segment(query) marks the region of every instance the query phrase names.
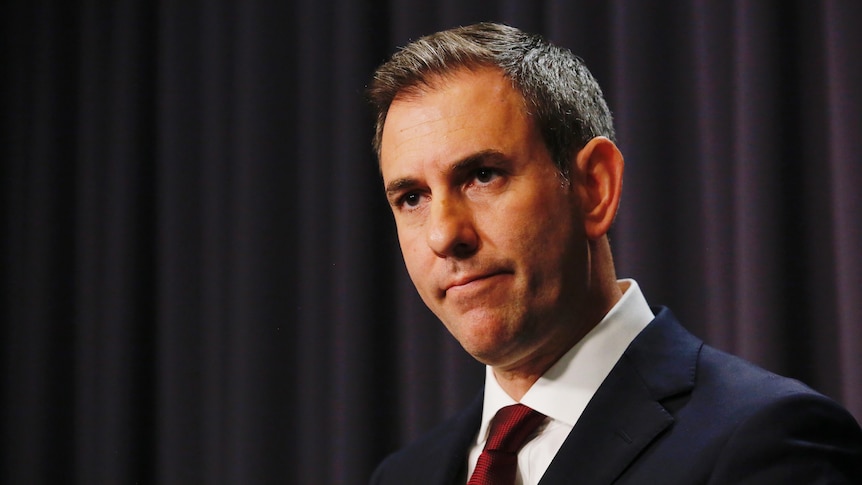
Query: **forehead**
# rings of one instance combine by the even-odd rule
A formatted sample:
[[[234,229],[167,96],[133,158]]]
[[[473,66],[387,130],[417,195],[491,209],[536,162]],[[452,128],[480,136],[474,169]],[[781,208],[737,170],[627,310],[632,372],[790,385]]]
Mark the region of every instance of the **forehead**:
[[[433,80],[428,86],[395,99],[390,106],[382,134],[380,159],[382,171],[394,163],[418,157],[427,160],[457,159],[473,152],[491,149],[501,150],[525,142],[534,136],[532,122],[527,114],[524,99],[500,70],[493,68],[483,68],[476,70],[461,70]]]

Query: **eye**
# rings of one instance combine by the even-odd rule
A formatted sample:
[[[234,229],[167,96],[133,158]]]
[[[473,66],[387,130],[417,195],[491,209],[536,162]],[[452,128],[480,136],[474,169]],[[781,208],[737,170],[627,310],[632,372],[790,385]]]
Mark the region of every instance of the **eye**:
[[[406,192],[395,201],[394,205],[403,210],[412,210],[418,207],[423,203],[423,199],[424,195],[421,191],[412,191],[410,192]]]
[[[479,168],[475,173],[475,180],[482,184],[486,184],[492,181],[501,174],[495,169],[484,167],[486,168]]]

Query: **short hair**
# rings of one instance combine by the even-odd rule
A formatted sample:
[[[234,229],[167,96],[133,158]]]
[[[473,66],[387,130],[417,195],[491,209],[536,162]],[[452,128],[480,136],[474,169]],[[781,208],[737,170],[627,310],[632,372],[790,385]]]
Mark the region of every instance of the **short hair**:
[[[459,70],[486,67],[498,67],[525,99],[528,114],[534,121],[554,162],[566,177],[571,157],[597,135],[615,139],[612,117],[598,84],[581,59],[568,50],[554,45],[538,35],[529,34],[511,26],[485,22],[435,33],[421,38],[402,48],[376,70],[367,93],[376,117],[373,147],[379,159],[381,152],[381,139],[389,107],[396,98],[420,93],[435,81]]]

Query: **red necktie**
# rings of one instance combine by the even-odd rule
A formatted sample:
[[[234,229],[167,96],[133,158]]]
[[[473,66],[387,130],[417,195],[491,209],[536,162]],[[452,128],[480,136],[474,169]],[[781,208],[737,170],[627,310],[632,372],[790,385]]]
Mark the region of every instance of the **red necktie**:
[[[544,415],[522,404],[515,404],[500,409],[492,420],[488,440],[478,460],[477,465],[467,485],[513,485],[517,466],[517,453],[526,443],[536,429],[545,419]]]

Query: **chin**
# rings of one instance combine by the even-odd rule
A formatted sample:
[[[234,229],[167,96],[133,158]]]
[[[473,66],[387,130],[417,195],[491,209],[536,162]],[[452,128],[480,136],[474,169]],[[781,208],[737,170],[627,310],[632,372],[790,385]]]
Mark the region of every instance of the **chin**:
[[[502,360],[499,349],[477,348],[471,348],[461,345],[467,353],[477,361],[485,365],[494,366],[498,365]]]
[[[506,355],[511,353],[513,346],[514,339],[509,335],[500,335],[499,332],[487,331],[487,333],[475,333],[468,336],[462,336],[457,339],[466,352],[481,363],[489,365],[495,365],[502,361]]]

